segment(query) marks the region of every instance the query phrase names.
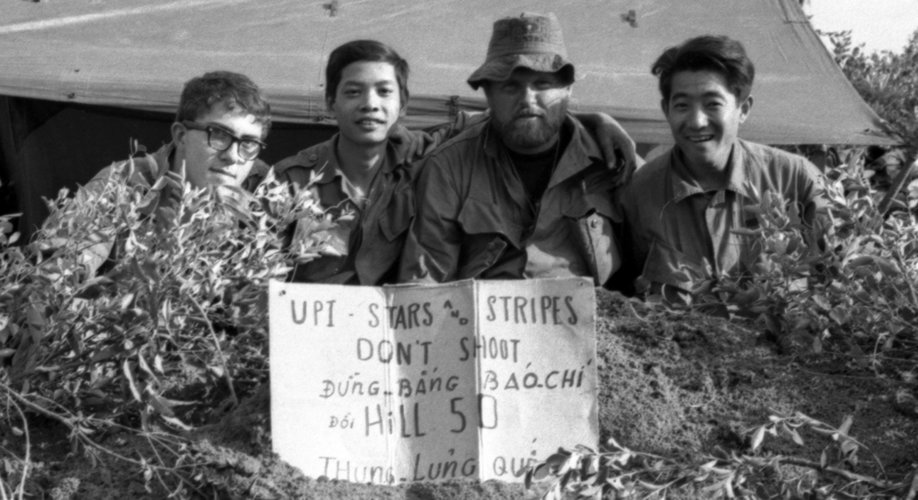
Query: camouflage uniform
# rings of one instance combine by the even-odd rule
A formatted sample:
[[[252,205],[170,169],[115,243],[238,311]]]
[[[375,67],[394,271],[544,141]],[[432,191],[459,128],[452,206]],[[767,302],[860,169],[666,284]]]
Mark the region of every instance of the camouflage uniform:
[[[336,226],[329,231],[330,240],[321,257],[307,263],[298,265],[293,274],[293,281],[343,283],[374,285],[393,282],[409,225],[414,215],[414,198],[412,190],[414,176],[406,144],[396,139],[389,139],[383,163],[378,166],[364,199],[360,199],[338,164],[335,152],[338,139],[337,134],[329,140],[311,147],[281,161],[274,166],[276,178],[309,189]]]

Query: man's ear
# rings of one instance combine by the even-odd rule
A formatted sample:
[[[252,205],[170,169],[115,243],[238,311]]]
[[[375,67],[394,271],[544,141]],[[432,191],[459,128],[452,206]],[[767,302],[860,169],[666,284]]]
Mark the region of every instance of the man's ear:
[[[171,125],[171,129],[170,129],[172,141],[174,144],[178,144],[182,141],[184,137],[188,130],[179,122],[175,122]]]
[[[334,112],[334,107],[335,101],[334,97],[326,97],[325,99],[326,107],[329,112]]]
[[[749,95],[740,106],[741,115],[740,116],[740,123],[743,123],[748,117],[751,111],[753,104],[754,100],[752,95]]]
[[[660,103],[661,109],[664,115],[664,116],[668,117],[668,99],[664,98],[663,97],[660,101]]]

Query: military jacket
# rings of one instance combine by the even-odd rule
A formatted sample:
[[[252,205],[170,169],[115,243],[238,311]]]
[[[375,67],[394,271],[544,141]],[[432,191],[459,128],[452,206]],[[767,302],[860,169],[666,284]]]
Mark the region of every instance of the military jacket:
[[[296,281],[377,285],[394,282],[409,225],[414,215],[413,173],[406,145],[395,138],[389,140],[382,164],[378,166],[364,199],[360,199],[339,166],[335,152],[338,139],[337,134],[329,140],[311,147],[281,161],[273,167],[279,180],[310,190],[321,205],[327,218],[336,224],[328,231],[329,241],[319,258],[297,266],[292,277]]]
[[[738,139],[733,148],[728,165],[727,181],[721,189],[703,189],[690,175],[677,148],[652,160],[637,170],[630,185],[624,187],[617,197],[623,217],[623,237],[626,242],[624,273],[630,273],[636,292],[676,296],[665,292],[667,288],[689,293],[707,280],[716,280],[723,276],[746,272],[757,255],[756,239],[742,229],[755,229],[758,225],[756,216],[762,192],[778,193],[786,202],[796,204],[804,221],[812,221],[825,204],[823,184],[819,170],[804,158],[775,148]]]
[[[428,158],[417,181],[418,213],[414,222],[400,273],[401,281],[449,281],[468,278],[503,279],[591,276],[597,285],[603,285],[620,264],[619,250],[612,229],[615,216],[612,205],[612,181],[596,144],[576,120],[569,116],[564,120],[571,137],[564,149],[558,151],[558,160],[547,188],[539,200],[530,199],[505,147],[491,128],[490,120],[471,126],[441,147]]]

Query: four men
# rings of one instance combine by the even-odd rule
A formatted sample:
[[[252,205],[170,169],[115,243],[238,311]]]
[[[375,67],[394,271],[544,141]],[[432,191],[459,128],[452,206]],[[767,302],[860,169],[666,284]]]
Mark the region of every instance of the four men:
[[[311,191],[338,224],[332,231],[328,254],[296,270],[294,280],[375,285],[392,282],[590,276],[597,286],[613,284],[627,291],[685,301],[700,282],[744,271],[752,243],[734,230],[752,226],[757,195],[770,190],[797,204],[810,222],[820,206],[822,189],[818,171],[803,158],[737,138],[738,130],[751,111],[754,67],[739,42],[724,37],[702,36],[668,50],[652,65],[662,94],[661,106],[677,143],[673,149],[638,170],[632,183],[621,186],[609,171],[597,142],[568,110],[574,74],[555,15],[525,14],[496,21],[484,64],[467,79],[470,86],[483,88],[491,113],[454,128],[461,131],[420,161],[444,135],[409,132],[396,124],[408,104],[408,63],[387,45],[369,40],[352,41],[332,51],[326,71],[326,103],[339,122],[339,134],[275,165],[278,178]],[[254,186],[268,168],[257,159],[270,125],[270,109],[259,89],[245,76],[229,72],[211,72],[186,83],[172,131],[172,142],[153,154],[134,159],[126,181],[151,187],[168,172],[184,172],[186,181],[195,186]],[[95,243],[85,265],[94,273],[109,256],[111,241]],[[164,189],[156,206],[161,212],[176,203],[176,194]],[[76,195],[83,198],[112,171],[107,168]]]

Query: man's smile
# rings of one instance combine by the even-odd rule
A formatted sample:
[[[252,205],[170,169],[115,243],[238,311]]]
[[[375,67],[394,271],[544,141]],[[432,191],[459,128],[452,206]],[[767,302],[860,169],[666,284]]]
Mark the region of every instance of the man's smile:
[[[375,130],[382,126],[386,126],[387,122],[385,120],[376,118],[364,118],[359,120],[354,123],[359,127],[366,130]]]

